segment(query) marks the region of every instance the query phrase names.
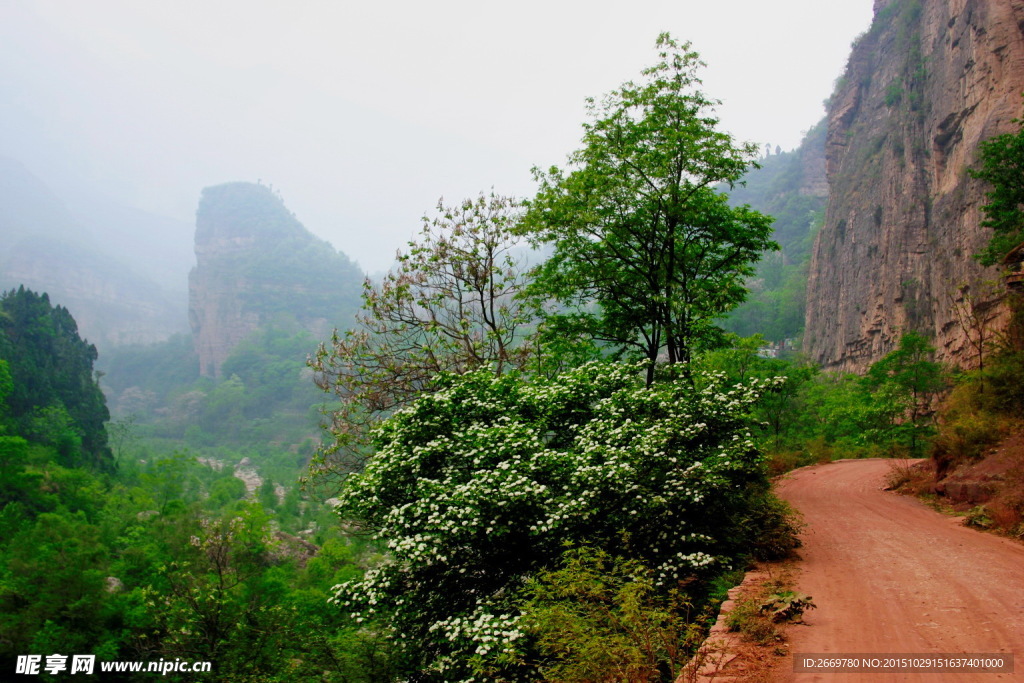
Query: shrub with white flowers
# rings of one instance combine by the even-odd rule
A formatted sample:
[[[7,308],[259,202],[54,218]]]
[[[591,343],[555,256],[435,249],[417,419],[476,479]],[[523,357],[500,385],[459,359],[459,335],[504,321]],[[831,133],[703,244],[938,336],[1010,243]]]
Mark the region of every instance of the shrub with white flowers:
[[[447,379],[442,389],[397,412],[375,431],[376,453],[362,473],[350,475],[340,496],[339,515],[370,530],[387,549],[387,559],[359,580],[337,586],[333,600],[356,621],[383,623],[406,652],[411,680],[474,681],[474,672],[504,670],[508,680],[529,676],[523,663],[530,644],[519,624],[524,582],[537,571],[556,566],[567,543],[584,544],[616,556],[636,559],[651,569],[655,586],[667,592],[688,581],[723,571],[743,550],[742,521],[749,492],[765,483],[760,458],[748,430],[747,409],[773,380],[754,380],[744,385],[726,386],[721,376],[698,377],[695,386],[683,378],[643,386],[641,365],[590,363],[550,381],[476,372]]]

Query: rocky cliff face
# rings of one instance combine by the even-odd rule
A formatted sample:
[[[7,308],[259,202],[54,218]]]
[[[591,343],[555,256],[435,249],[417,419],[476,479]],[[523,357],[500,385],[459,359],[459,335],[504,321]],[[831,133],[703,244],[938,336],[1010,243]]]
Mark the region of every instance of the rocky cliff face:
[[[985,282],[999,280],[997,269],[983,269],[971,258],[990,237],[979,225],[986,187],[967,176],[966,169],[976,164],[979,141],[1014,129],[1011,119],[1021,116],[1024,87],[1024,0],[876,0],[874,24],[855,44],[846,70],[830,103],[825,162],[831,194],[825,224],[814,246],[808,282],[805,347],[812,358],[829,369],[861,370],[895,347],[902,332],[915,329],[933,337],[940,359],[965,366],[974,362],[976,333],[964,316],[965,312],[996,326],[1002,314],[997,290]]]
[[[323,241],[311,235],[268,187],[249,183],[232,183],[204,189],[197,213],[195,248],[197,264],[189,276],[189,319],[203,376],[219,377],[221,365],[238,343],[260,328],[273,326],[292,331],[306,329],[319,339],[328,336],[334,327],[345,327],[358,305],[363,275],[354,264]]]

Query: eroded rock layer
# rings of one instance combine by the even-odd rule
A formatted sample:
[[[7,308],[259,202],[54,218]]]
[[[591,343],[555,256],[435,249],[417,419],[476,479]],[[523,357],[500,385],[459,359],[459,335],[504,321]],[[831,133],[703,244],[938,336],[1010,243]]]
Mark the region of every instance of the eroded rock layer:
[[[1016,129],[1012,120],[1021,116],[1024,87],[1024,0],[877,0],[873,26],[855,44],[846,70],[830,102],[825,161],[831,195],[825,224],[816,242],[809,272],[805,347],[810,356],[827,368],[860,371],[895,347],[902,332],[913,330],[932,336],[941,360],[969,367],[975,360],[981,326],[996,327],[1002,314],[998,301],[998,269],[984,269],[971,257],[990,237],[979,225],[986,187],[965,172],[977,163],[977,146],[983,139]]]

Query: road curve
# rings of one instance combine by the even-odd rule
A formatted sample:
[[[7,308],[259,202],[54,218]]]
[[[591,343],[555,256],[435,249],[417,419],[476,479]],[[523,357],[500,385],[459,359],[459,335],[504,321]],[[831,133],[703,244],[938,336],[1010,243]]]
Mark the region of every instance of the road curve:
[[[845,683],[849,681],[939,681],[949,683],[973,681],[1024,680],[1024,545],[962,526],[959,519],[941,515],[914,499],[883,491],[891,460],[852,460],[805,468],[789,473],[777,486],[778,493],[803,513],[806,524],[796,589],[812,596],[818,608],[807,613],[804,626],[789,628],[790,653],[869,653],[873,654],[1016,653],[1015,673],[793,673],[792,654],[776,671],[778,681]]]

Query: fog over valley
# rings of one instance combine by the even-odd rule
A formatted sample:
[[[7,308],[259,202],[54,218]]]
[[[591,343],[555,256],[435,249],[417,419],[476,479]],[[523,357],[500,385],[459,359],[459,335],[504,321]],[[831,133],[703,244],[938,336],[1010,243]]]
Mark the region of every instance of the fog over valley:
[[[844,64],[849,41],[867,26],[872,4],[866,0],[827,9],[807,0],[773,3],[737,0],[709,8],[691,3],[643,2],[624,16],[615,4],[526,2],[511,8],[467,2],[374,4],[312,2],[289,6],[238,2],[186,2],[165,6],[109,0],[85,4],[46,0],[32,3],[4,2],[0,34],[0,155],[21,164],[52,191],[78,221],[79,229],[118,249],[163,285],[184,288],[183,274],[169,282],[167,270],[188,271],[195,209],[201,188],[229,181],[262,181],[278,190],[301,222],[373,273],[384,269],[441,195],[452,201],[488,189],[526,197],[533,190],[530,167],[561,164],[579,140],[585,97],[599,97],[646,65],[656,34],[665,30],[693,42],[709,65],[704,76],[709,94],[722,100],[723,127],[741,139],[793,148],[822,114],[821,103]],[[162,256],[146,262],[146,246]]]

